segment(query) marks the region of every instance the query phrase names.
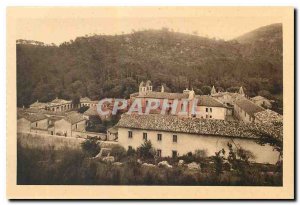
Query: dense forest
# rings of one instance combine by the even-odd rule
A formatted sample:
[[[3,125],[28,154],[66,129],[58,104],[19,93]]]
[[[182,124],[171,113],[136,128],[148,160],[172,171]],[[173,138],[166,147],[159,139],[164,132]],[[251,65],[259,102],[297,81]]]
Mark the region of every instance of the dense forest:
[[[283,69],[282,62],[282,24],[274,24],[259,28],[233,40],[227,41],[201,37],[194,35],[175,32],[166,28],[158,30],[133,31],[129,34],[115,35],[98,35],[79,37],[74,40],[57,45],[53,44],[47,45],[41,42],[24,40],[17,40],[17,100],[18,106],[27,106],[38,99],[40,101],[49,101],[57,97],[68,99],[74,99],[80,96],[87,96],[94,100],[106,97],[127,97],[132,93],[137,91],[139,82],[143,80],[152,80],[155,90],[164,83],[166,91],[180,92],[187,87],[195,89],[196,94],[208,94],[210,86],[214,85],[219,90],[234,90],[239,86],[243,86],[248,96],[262,95],[274,99],[281,104],[283,91],[282,80]]]

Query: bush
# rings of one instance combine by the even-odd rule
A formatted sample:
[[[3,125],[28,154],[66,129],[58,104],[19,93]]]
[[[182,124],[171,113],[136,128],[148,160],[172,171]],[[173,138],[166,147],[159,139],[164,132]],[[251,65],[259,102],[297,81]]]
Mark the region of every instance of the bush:
[[[199,163],[202,162],[205,157],[207,157],[207,151],[205,150],[198,150],[200,149],[196,150],[195,151],[194,155],[192,152],[188,152],[187,154],[180,157],[179,156],[179,160],[184,160],[186,163],[197,162]]]
[[[94,138],[89,138],[91,139],[86,139],[85,141],[81,143],[81,147],[84,153],[89,156],[92,157],[96,156],[100,151],[100,149],[99,142]]]
[[[126,152],[127,156],[131,157],[129,156],[135,156],[136,154],[136,150],[132,148],[130,148],[127,150],[127,154]]]
[[[207,156],[207,150],[202,150],[199,149],[195,150],[195,157],[198,158],[206,158]]]
[[[142,158],[143,159],[154,159],[154,158],[156,154],[156,152],[152,145],[151,141],[149,140],[145,140],[145,141],[142,145],[137,148],[137,152],[138,156]]]
[[[190,152],[178,158],[180,160],[184,160],[185,163],[190,163],[194,161],[195,161],[195,156],[191,153],[193,152]]]
[[[111,155],[114,156],[116,161],[119,161],[123,159],[127,154],[125,148],[119,145],[115,145],[117,146],[113,146],[111,149]]]

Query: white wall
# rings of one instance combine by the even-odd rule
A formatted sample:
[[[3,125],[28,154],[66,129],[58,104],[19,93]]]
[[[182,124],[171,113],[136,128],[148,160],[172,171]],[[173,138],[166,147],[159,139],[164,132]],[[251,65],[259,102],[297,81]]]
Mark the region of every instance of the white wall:
[[[86,121],[84,120],[85,121],[81,121],[72,125],[72,130],[75,131],[79,131],[84,132],[86,127]],[[76,127],[77,124],[77,129]]]
[[[34,122],[31,123],[31,128],[36,129],[42,129],[47,130],[48,128],[48,120],[47,118],[45,119]]]
[[[227,142],[232,142],[232,140],[238,145],[247,150],[251,151],[256,157],[255,161],[261,163],[270,163],[274,164],[277,161],[279,154],[277,151],[273,151],[272,147],[267,145],[261,146],[252,140],[248,139],[244,139],[236,138],[233,139],[226,137],[208,136],[191,134],[181,133],[162,132],[156,131],[145,131],[136,129],[132,130],[132,139],[128,138],[128,130],[131,129],[123,128],[118,128],[118,143],[126,149],[131,146],[135,149],[143,143],[143,132],[146,132],[148,140],[150,140],[155,148],[162,150],[162,157],[172,156],[172,150],[176,150],[180,156],[189,152],[193,152],[198,149],[207,151],[208,156],[214,155],[215,152],[223,148],[227,148]],[[157,141],[157,135],[158,133],[162,134],[162,141]],[[173,134],[177,134],[177,143],[173,143]]]
[[[201,106],[197,106],[196,111],[200,113],[201,114],[197,114],[196,118],[206,118],[206,114],[208,117],[208,119],[216,119],[225,120],[226,114],[226,108],[220,107],[211,107]],[[208,108],[208,112],[206,112],[206,108]],[[209,110],[212,109],[212,111]],[[209,117],[212,116],[211,118]]]
[[[234,108],[234,114],[238,119],[242,120],[242,121],[247,123],[254,122],[255,118],[253,117],[252,116],[250,120],[249,116],[250,117],[248,113],[247,113],[243,110],[237,105],[235,103]]]
[[[20,118],[22,119],[18,119],[17,122],[17,132],[30,132],[30,128],[31,124],[30,121],[24,118]]]
[[[67,133],[67,137],[71,137],[71,123],[65,120],[66,119],[60,119],[62,120],[55,121],[54,126],[54,131],[55,135],[58,135],[56,134],[60,132],[63,133]]]

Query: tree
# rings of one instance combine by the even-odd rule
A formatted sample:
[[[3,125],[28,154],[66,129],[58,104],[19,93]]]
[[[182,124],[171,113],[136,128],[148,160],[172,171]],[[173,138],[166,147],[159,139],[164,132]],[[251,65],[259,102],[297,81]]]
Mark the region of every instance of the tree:
[[[216,91],[219,92],[224,92],[225,91],[224,88],[219,86],[219,87],[216,88]]]
[[[218,178],[223,172],[223,164],[225,159],[224,155],[225,157],[225,150],[223,149],[217,152],[215,152],[215,156],[213,156],[215,167],[215,173]]]
[[[201,90],[204,95],[209,95],[211,92],[211,87],[209,86],[203,86],[202,85]]]
[[[226,89],[228,92],[237,93],[239,91],[240,87],[230,87]]]
[[[80,98],[78,96],[74,96],[72,99],[72,103],[76,108],[80,103]]]
[[[100,148],[98,140],[97,140],[93,138],[89,139],[87,139],[81,143],[81,147],[84,153],[89,156],[92,157],[96,156],[100,151]]]
[[[115,145],[117,146],[113,146],[111,149],[111,155],[115,157],[116,161],[120,161],[122,159],[126,156],[126,152],[125,148],[119,145]]]
[[[79,108],[78,111],[79,113],[83,113],[89,109],[89,107],[87,106],[83,106]]]
[[[154,159],[154,158],[156,154],[156,150],[154,149],[150,140],[144,140],[146,141],[137,148],[137,152],[138,156],[144,159]]]
[[[271,93],[269,91],[265,90],[260,90],[258,93],[258,95],[264,97],[268,99],[271,99],[272,97]]]

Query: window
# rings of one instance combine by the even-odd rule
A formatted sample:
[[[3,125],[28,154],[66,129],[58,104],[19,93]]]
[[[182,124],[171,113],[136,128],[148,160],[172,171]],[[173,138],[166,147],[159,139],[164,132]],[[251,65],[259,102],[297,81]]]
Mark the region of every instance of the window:
[[[172,152],[172,157],[175,158],[177,157],[177,152],[178,151],[174,150]]]
[[[212,108],[210,108],[210,112],[212,112]]]
[[[128,131],[128,138],[132,138],[132,131]]]
[[[128,150],[132,150],[132,146],[128,146]]]
[[[157,134],[157,141],[162,141],[162,134]]]
[[[176,142],[177,144],[177,135],[173,135],[173,142]]]
[[[147,133],[143,133],[143,140],[147,141]]]
[[[162,150],[161,149],[157,149],[157,156],[160,157],[161,157]]]
[[[36,122],[35,126],[38,127],[38,122]]]
[[[210,118],[212,118],[212,115],[210,115]]]
[[[206,112],[208,112],[208,108],[206,108]]]
[[[76,126],[76,131],[78,129],[78,125],[76,123],[75,128]]]
[[[51,133],[52,136],[54,134],[52,130]]]

